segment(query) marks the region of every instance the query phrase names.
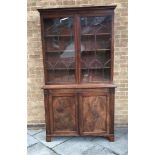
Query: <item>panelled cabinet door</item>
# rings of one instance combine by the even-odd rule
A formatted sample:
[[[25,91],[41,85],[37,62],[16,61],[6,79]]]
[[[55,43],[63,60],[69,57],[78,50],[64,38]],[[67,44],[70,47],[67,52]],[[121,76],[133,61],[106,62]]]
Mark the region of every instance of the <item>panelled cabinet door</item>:
[[[53,131],[51,132],[55,135],[73,135],[77,135],[78,134],[78,130],[77,113],[77,98],[75,94],[62,94],[56,93],[58,94],[52,94],[51,98],[52,100],[50,107],[51,113],[52,129]]]
[[[80,119],[80,134],[83,135],[101,135],[107,133],[108,129],[108,120],[109,102],[109,95],[106,93],[84,93],[80,94],[80,115],[79,113]]]

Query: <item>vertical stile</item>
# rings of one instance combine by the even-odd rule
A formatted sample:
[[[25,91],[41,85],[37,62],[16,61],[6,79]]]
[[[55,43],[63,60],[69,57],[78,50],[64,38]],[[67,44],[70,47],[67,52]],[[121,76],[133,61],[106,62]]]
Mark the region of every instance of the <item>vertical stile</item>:
[[[81,60],[80,62],[80,50],[81,52],[80,45],[80,19],[79,15],[76,14],[75,17],[75,24],[76,22],[75,27],[75,43],[76,57],[76,83],[80,84],[78,83],[80,83],[80,78],[81,72],[80,68],[81,70],[80,64]]]

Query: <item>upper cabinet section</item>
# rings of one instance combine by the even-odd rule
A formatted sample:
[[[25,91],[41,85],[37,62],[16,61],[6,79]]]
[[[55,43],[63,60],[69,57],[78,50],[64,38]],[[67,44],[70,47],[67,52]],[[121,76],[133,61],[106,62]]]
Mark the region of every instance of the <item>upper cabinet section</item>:
[[[41,16],[42,43],[43,47],[44,70],[45,76],[45,84],[70,84],[93,83],[111,83],[113,79],[113,42],[113,32],[114,10],[115,6],[107,6],[103,7],[91,7],[71,8],[39,9]]]

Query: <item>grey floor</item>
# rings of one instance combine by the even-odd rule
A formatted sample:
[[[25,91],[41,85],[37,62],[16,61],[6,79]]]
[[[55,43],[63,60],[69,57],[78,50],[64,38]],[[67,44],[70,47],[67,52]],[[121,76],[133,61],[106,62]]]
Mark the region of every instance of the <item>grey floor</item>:
[[[110,142],[104,138],[102,137],[55,137],[52,142],[46,142],[45,139],[45,129],[42,129],[28,128],[27,137],[27,154],[30,155],[128,155],[128,132],[127,128],[116,128],[115,131],[115,142]]]

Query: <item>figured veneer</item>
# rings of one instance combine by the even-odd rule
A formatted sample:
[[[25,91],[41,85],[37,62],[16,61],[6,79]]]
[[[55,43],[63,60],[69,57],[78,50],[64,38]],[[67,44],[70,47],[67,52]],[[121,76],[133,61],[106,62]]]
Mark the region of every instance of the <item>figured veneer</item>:
[[[82,116],[82,123],[81,121],[82,126],[81,133],[84,135],[89,133],[89,135],[95,133],[99,132],[103,132],[103,133],[107,131],[107,107],[109,103],[107,101],[107,96],[101,95],[96,95],[92,94],[90,95],[81,95],[81,99],[80,104],[82,111],[81,118]]]
[[[100,6],[96,7],[87,7],[67,8],[37,9],[40,13],[43,56],[43,60],[45,80],[45,85],[42,87],[44,91],[45,120],[46,122],[46,141],[51,141],[53,136],[102,136],[107,138],[111,141],[114,141],[114,104],[115,86],[113,82],[114,46],[114,10],[116,6]]]

